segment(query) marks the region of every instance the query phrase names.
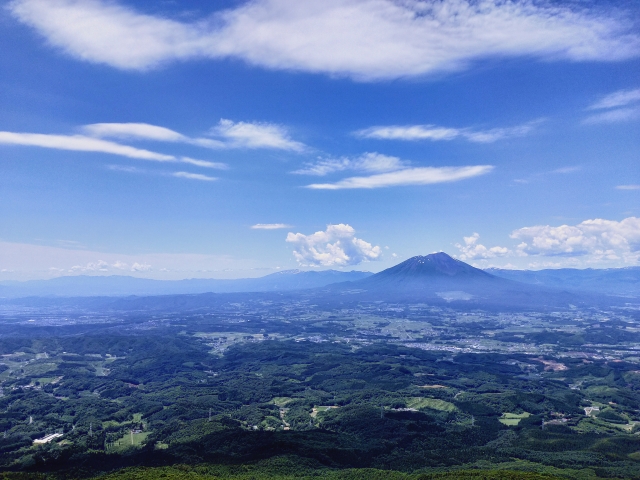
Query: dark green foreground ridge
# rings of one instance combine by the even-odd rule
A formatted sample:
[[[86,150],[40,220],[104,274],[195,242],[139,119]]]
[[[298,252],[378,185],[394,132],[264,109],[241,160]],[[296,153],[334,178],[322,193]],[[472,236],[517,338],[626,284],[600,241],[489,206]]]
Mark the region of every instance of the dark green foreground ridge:
[[[525,472],[490,470],[463,470],[452,472],[425,474],[407,474],[399,472],[374,469],[350,469],[334,471],[311,471],[296,473],[276,473],[273,468],[262,468],[255,466],[239,466],[232,469],[222,466],[199,466],[195,467],[182,465],[167,467],[148,468],[142,467],[130,468],[102,476],[94,477],[95,480],[152,480],[159,479],[218,480],[317,480],[321,479],[332,480],[452,480],[456,479],[465,480],[550,480],[564,478],[556,476]],[[40,474],[6,473],[0,475],[1,480],[47,480],[59,478]]]

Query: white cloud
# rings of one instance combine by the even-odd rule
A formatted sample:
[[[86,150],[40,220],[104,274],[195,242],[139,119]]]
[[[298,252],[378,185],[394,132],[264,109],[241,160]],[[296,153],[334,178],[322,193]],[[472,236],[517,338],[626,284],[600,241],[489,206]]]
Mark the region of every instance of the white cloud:
[[[629,90],[620,90],[606,95],[587,108],[590,110],[607,109],[626,106],[632,103],[640,102],[640,89],[631,89]]]
[[[523,228],[513,231],[510,237],[521,242],[516,249],[524,254],[531,255],[589,257],[590,261],[611,260],[621,260],[627,263],[637,262],[640,257],[640,218],[629,217],[619,221],[600,219],[586,220],[575,226],[563,225],[557,227],[542,225]]]
[[[640,101],[640,89],[631,89],[629,90],[620,90],[606,95],[599,100],[588,107],[587,110],[606,110],[606,111],[588,116],[583,121],[584,124],[616,123],[630,121],[640,118],[640,106],[629,106]]]
[[[218,179],[215,177],[211,177],[206,175],[181,171],[170,174],[175,177],[193,180],[206,181],[214,181]]]
[[[226,119],[221,119],[218,125],[211,130],[211,134],[219,136],[225,139],[227,146],[235,148],[266,148],[287,150],[294,151],[304,151],[305,145],[290,138],[288,132],[283,126],[271,123],[249,122],[236,122]]]
[[[529,123],[513,127],[498,128],[482,131],[471,131],[463,132],[463,136],[469,141],[479,143],[491,143],[508,138],[525,136],[532,131],[539,121],[529,122]]]
[[[144,160],[185,163],[207,168],[226,169],[227,165],[223,163],[195,159],[188,157],[178,157],[129,146],[102,139],[79,135],[64,135],[29,133],[21,133],[0,131],[0,144],[27,146],[61,150],[104,153]],[[98,124],[102,125],[115,125],[113,124]],[[113,166],[113,170],[119,169]],[[155,128],[162,128],[149,126]]]
[[[130,266],[126,263],[119,260],[111,264],[103,260],[99,260],[94,262],[90,262],[83,265],[75,265],[68,269],[68,273],[86,273],[109,272],[113,269],[122,270],[133,272],[145,272],[151,270],[151,265],[144,263],[135,262]],[[50,270],[60,273],[64,273],[66,269],[51,267]]]
[[[623,190],[640,190],[640,185],[635,184],[632,184],[628,185],[619,185],[615,187],[616,189]]]
[[[140,169],[136,167],[132,166],[116,165],[107,165],[108,169],[113,171],[129,173],[137,173],[141,174],[146,173],[146,170]]]
[[[53,46],[78,59],[125,69],[146,70],[173,61],[201,58],[239,58],[251,64],[273,69],[294,70],[348,76],[359,79],[397,78],[467,68],[474,60],[492,57],[531,57],[552,60],[588,61],[614,61],[637,57],[640,51],[640,39],[632,21],[618,11],[608,15],[572,4],[566,6],[556,3],[521,0],[414,0],[404,1],[380,0],[319,0],[311,3],[292,0],[254,0],[191,23],[141,13],[127,6],[104,0],[13,0],[7,6],[15,18],[37,30]]]
[[[456,244],[461,253],[458,258],[463,261],[494,258],[499,257],[503,257],[511,253],[509,249],[505,247],[496,246],[494,247],[488,248],[483,245],[478,243],[479,235],[478,233],[474,233],[468,237],[463,237],[464,241],[464,245]]]
[[[190,137],[164,127],[143,123],[99,123],[82,126],[82,131],[91,136],[103,138],[135,139],[189,144],[212,149],[247,148],[253,149],[260,148],[278,149],[294,151],[301,151],[305,149],[305,145],[291,139],[287,130],[284,126],[265,122],[236,122],[226,119],[221,119],[217,125],[211,129],[210,134],[220,138],[216,139],[197,137]]]
[[[131,267],[131,271],[134,272],[143,272],[151,270],[151,265],[138,263],[136,261]]]
[[[389,140],[406,140],[410,141],[423,140],[450,140],[460,136],[462,130],[454,128],[439,127],[434,125],[407,125],[403,126],[397,125],[389,126],[376,126],[356,131],[354,134],[359,137]]]
[[[401,169],[408,166],[408,162],[405,162],[396,157],[380,154],[375,153],[366,153],[354,158],[347,157],[335,158],[322,158],[313,163],[308,163],[304,168],[291,172],[297,174],[322,176],[339,171],[351,170],[369,172],[387,172]]]
[[[229,168],[227,164],[219,162],[214,162],[196,159],[188,157],[180,157],[180,162],[189,164],[205,168],[209,168],[216,169],[225,170]]]
[[[425,125],[406,125],[376,126],[354,132],[357,137],[390,140],[419,141],[419,140],[446,141],[461,137],[469,141],[479,143],[490,143],[507,138],[514,137],[523,136],[531,132],[541,120],[538,120],[514,127],[498,128],[486,130],[474,130],[470,128],[457,128],[443,127],[429,124]]]
[[[546,173],[553,174],[567,174],[574,173],[578,172],[582,170],[582,166],[570,166],[566,167],[562,167],[548,172]]]
[[[83,126],[82,129],[85,133],[91,136],[98,137],[131,139],[144,139],[171,142],[184,142],[189,140],[189,138],[179,133],[164,127],[157,126],[144,123],[98,123]]]
[[[396,186],[423,185],[447,182],[453,182],[489,173],[495,167],[487,165],[481,165],[477,166],[451,167],[419,167],[403,169],[398,171],[362,177],[352,177],[344,179],[334,183],[316,184],[307,185],[307,188],[316,189],[327,189],[331,190],[364,188],[369,189]]]
[[[251,229],[268,230],[273,230],[280,229],[291,228],[291,225],[281,223],[265,224],[260,223],[254,225],[250,227]]]
[[[175,157],[129,146],[123,145],[113,142],[95,138],[79,135],[62,135],[27,133],[20,133],[0,131],[0,144],[31,146],[54,149],[75,151],[92,152],[99,152],[123,156],[138,159],[158,161],[176,161]]]
[[[589,116],[584,119],[583,124],[619,123],[634,120],[640,118],[640,107],[635,107],[633,108],[620,108],[607,111]]]
[[[224,255],[173,253],[146,253],[142,254],[103,252],[90,249],[64,248],[57,246],[52,246],[5,242],[0,241],[0,265],[5,271],[0,271],[4,280],[25,280],[64,275],[103,275],[126,274],[138,277],[165,279],[239,277],[254,276],[249,273],[251,267],[264,266],[246,258],[234,258]],[[232,265],[235,273],[230,274],[224,273]]]
[[[83,273],[86,272],[109,272],[109,264],[101,259],[96,262],[91,262],[84,265],[77,265],[70,267],[69,271],[74,273],[79,272]]]
[[[460,252],[457,258],[471,263],[480,268],[496,267],[501,268],[528,268],[532,269],[551,268],[620,267],[639,264],[640,260],[640,218],[629,217],[619,221],[596,219],[586,220],[576,225],[563,225],[559,226],[541,225],[526,227],[515,230],[510,234],[510,238],[515,241],[512,247],[499,246],[487,247],[479,243],[479,234],[475,233],[468,237],[464,237],[464,243],[455,243]]]
[[[293,255],[301,265],[312,266],[337,266],[356,265],[366,261],[379,260],[382,254],[381,248],[355,237],[355,231],[349,224],[338,224],[334,225],[328,225],[326,231],[319,231],[310,235],[289,232],[285,240],[294,246]]]

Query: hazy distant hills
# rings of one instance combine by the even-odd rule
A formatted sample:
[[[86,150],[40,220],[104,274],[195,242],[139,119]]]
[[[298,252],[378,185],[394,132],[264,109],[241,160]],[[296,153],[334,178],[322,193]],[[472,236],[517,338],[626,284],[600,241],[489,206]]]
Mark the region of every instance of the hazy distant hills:
[[[414,257],[376,274],[367,272],[307,271],[289,270],[258,278],[231,280],[199,279],[176,281],[162,281],[120,276],[78,276],[0,285],[0,296],[13,303],[20,297],[31,297],[26,303],[71,304],[127,310],[167,309],[175,311],[203,308],[224,302],[261,300],[288,301],[306,301],[309,305],[340,306],[362,302],[421,303],[468,309],[478,308],[521,309],[568,308],[572,306],[603,306],[622,305],[640,298],[638,283],[640,268],[600,270],[577,270],[573,269],[534,271],[491,270],[483,271],[442,253]],[[117,299],[107,297],[127,297]]]
[[[317,306],[324,308],[347,308],[351,305],[382,302],[402,304],[421,303],[459,309],[539,310],[566,309],[573,307],[623,305],[627,300],[595,293],[585,293],[531,284],[503,278],[473,267],[444,253],[413,257],[384,271],[351,281],[341,282],[304,290],[254,293],[209,293],[197,295],[170,295],[151,297],[129,297],[116,300],[109,304],[109,308],[135,311],[150,310],[186,311],[212,307],[230,302],[265,301],[279,302],[302,301],[300,305]]]
[[[310,271],[288,270],[261,277],[229,280],[211,279],[191,279],[176,281],[154,280],[123,276],[68,276],[45,280],[38,280],[23,282],[3,282],[0,286],[0,297],[11,298],[34,296],[86,297],[91,296],[127,296],[131,295],[144,296],[213,293],[221,293],[287,291],[322,287],[333,283],[358,280],[370,276],[370,272],[353,271],[345,272],[333,270],[321,271]]]
[[[488,269],[486,271],[496,276],[525,283],[548,287],[613,295],[640,297],[640,266],[614,269],[549,269],[536,271],[520,270]]]

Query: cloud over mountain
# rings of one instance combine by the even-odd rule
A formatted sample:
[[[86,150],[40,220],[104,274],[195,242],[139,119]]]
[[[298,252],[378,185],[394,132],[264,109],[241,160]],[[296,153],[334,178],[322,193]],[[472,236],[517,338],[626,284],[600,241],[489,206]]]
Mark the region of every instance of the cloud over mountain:
[[[475,233],[468,237],[464,237],[464,244],[456,243],[460,253],[457,257],[464,261],[475,260],[484,265],[487,260],[501,257],[513,261],[523,257],[538,257],[543,259],[542,263],[535,261],[528,267],[556,267],[577,266],[578,262],[594,265],[599,264],[636,265],[640,260],[640,218],[629,217],[619,221],[602,219],[588,219],[576,225],[537,225],[516,229],[510,234],[510,238],[519,242],[512,247],[487,247],[479,243],[479,234]]]
[[[347,224],[334,224],[327,226],[326,231],[319,231],[309,235],[305,235],[301,233],[288,233],[285,241],[293,245],[293,254],[300,265],[313,266],[338,266],[357,265],[366,261],[379,260],[382,254],[381,248],[356,237],[354,228]]]

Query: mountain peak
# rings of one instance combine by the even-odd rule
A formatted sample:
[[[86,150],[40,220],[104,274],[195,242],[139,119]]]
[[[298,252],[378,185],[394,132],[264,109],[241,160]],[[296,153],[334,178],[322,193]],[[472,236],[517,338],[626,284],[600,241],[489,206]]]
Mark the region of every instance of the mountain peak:
[[[471,276],[478,276],[487,277],[487,273],[463,262],[453,258],[444,252],[440,252],[422,256],[415,256],[385,271],[391,274],[395,275],[399,274],[411,276],[449,276],[449,277],[462,275],[466,277]]]

